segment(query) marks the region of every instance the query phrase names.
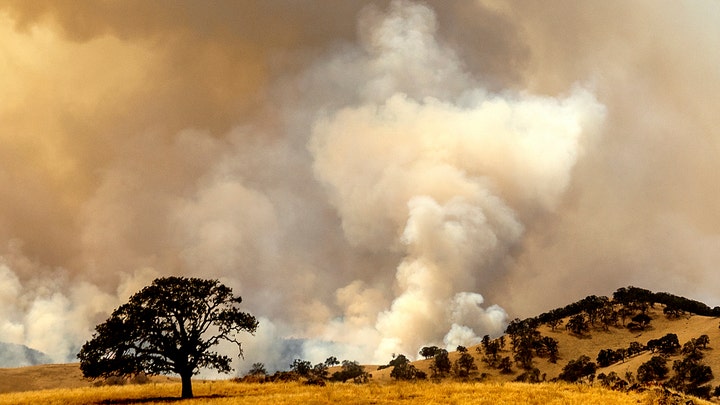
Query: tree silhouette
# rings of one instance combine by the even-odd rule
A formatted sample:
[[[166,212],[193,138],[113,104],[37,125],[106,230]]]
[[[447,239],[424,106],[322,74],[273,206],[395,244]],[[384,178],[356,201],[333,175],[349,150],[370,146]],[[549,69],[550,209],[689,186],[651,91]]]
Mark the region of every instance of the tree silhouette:
[[[332,367],[340,364],[340,362],[335,356],[331,356],[327,358],[324,363],[327,367]]]
[[[512,373],[512,362],[509,356],[506,356],[501,359],[499,363],[498,368],[500,370],[501,374],[508,374]]]
[[[294,359],[290,366],[290,370],[303,377],[308,377],[312,369],[312,365],[310,361],[299,359]]]
[[[450,372],[452,365],[447,350],[441,349],[435,356],[433,362],[430,366],[432,372],[434,377],[442,376]]]
[[[248,371],[247,375],[256,376],[263,376],[267,375],[267,372],[265,367],[263,363],[257,362],[252,364],[252,368]]]
[[[477,370],[473,356],[466,351],[461,353],[460,357],[456,360],[455,365],[457,372],[458,377],[468,377],[472,370]]]
[[[648,341],[646,346],[653,353],[657,351],[665,355],[670,355],[675,353],[681,347],[678,340],[677,335],[673,333],[669,333],[664,336],[658,339],[652,339]]]
[[[412,380],[417,377],[418,371],[416,367],[410,363],[410,360],[404,355],[400,354],[394,359],[389,363],[393,368],[390,375],[392,379],[399,380]]]
[[[582,314],[577,314],[571,318],[566,324],[566,329],[570,330],[573,333],[577,335],[581,335],[585,332],[589,331],[589,327],[588,322]]]
[[[440,352],[440,348],[436,346],[427,346],[422,348],[421,349],[419,353],[419,354],[426,359],[432,358],[433,357]]]
[[[182,383],[182,398],[193,397],[191,378],[202,368],[212,368],[224,373],[231,372],[231,358],[210,350],[222,340],[236,343],[241,356],[242,350],[236,334],[240,332],[253,333],[259,324],[254,317],[237,309],[242,299],[232,295],[232,290],[218,281],[195,278],[169,277],[157,279],[130,298],[128,302],[117,308],[105,322],[96,326],[92,339],[85,343],[78,354],[81,369],[85,378],[92,378],[133,375],[143,372],[151,375],[175,373],[180,375]]]
[[[590,361],[589,356],[582,355],[576,360],[570,360],[567,365],[563,367],[562,371],[558,377],[559,379],[570,382],[574,382],[579,380],[584,377],[593,378],[596,370],[596,364]]]
[[[354,383],[365,383],[370,379],[370,374],[356,361],[343,360],[341,370],[332,374],[332,380],[345,382],[349,379],[353,379]]]

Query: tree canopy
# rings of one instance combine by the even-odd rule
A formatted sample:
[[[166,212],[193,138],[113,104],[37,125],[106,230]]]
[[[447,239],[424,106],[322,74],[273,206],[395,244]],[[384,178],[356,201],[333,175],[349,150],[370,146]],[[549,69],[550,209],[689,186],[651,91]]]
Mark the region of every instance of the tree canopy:
[[[259,325],[255,317],[238,309],[242,297],[232,295],[232,290],[218,281],[195,278],[168,277],[157,279],[131,297],[128,302],[116,309],[104,323],[97,325],[91,340],[85,343],[78,354],[83,375],[88,378],[134,375],[143,372],[150,375],[167,374],[179,374],[182,382],[182,398],[192,397],[191,377],[204,368],[215,369],[223,373],[231,372],[231,358],[210,350],[222,340],[236,343],[241,357],[242,349],[236,335],[241,332],[253,333]]]

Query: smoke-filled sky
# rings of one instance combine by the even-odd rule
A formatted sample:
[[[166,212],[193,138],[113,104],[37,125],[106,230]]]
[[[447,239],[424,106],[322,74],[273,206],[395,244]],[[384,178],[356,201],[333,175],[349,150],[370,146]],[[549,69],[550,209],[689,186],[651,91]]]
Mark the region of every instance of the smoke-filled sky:
[[[531,316],[590,294],[610,294],[618,287],[632,285],[684,295],[718,306],[720,231],[720,3],[713,1],[399,1],[352,2],[324,1],[118,1],[100,2],[0,0],[0,340],[40,349],[57,362],[73,361],[78,348],[110,311],[157,276],[174,275],[219,278],[244,298],[244,308],[261,319],[256,337],[246,336],[240,371],[256,360],[282,370],[295,356],[321,362],[326,356],[385,364],[394,352],[414,356],[422,345],[469,345],[485,334],[499,335],[510,318]]]

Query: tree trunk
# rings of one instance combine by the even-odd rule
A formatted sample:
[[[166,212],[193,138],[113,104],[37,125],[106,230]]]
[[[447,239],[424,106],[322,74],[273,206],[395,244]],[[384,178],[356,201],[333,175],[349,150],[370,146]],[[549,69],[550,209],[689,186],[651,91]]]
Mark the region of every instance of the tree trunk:
[[[189,372],[181,372],[182,391],[181,398],[193,398],[192,383],[191,378],[193,373]]]

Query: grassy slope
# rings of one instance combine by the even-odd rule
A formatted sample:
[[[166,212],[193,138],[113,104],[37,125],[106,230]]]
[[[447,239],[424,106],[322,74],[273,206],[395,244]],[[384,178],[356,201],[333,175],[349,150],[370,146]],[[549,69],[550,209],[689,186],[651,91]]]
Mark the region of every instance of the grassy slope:
[[[706,333],[710,338],[709,350],[705,350],[703,362],[711,367],[716,377],[710,384],[715,385],[720,384],[720,331],[717,318],[694,315],[674,320],[668,320],[662,313],[662,305],[657,305],[648,312],[652,319],[650,328],[642,332],[632,332],[622,327],[611,327],[607,332],[599,328],[593,330],[586,336],[581,338],[571,334],[561,326],[554,331],[544,325],[538,329],[545,336],[549,336],[559,341],[560,358],[556,364],[550,363],[547,359],[535,358],[534,364],[548,380],[557,377],[568,362],[584,354],[590,357],[592,361],[596,361],[597,354],[602,349],[614,349],[627,348],[633,340],[645,345],[649,339],[659,338],[668,333],[676,333],[681,344]],[[653,356],[648,351],[606,368],[598,369],[597,374],[614,371],[623,379],[626,371],[631,371],[635,376],[638,366]],[[481,356],[474,349],[478,346],[468,347],[469,353],[473,355],[479,368],[478,373],[488,373],[487,380],[498,382],[514,380],[520,372],[515,367],[512,375],[502,375],[496,370],[488,368],[481,360]],[[377,370],[369,368],[375,381],[390,381],[390,369]],[[420,369],[430,374],[429,367],[432,360],[422,360],[414,363]],[[509,342],[502,356],[512,356]],[[669,359],[668,367],[672,368],[672,361],[682,357],[674,356]],[[450,358],[454,361],[457,357],[458,353],[450,353]]]
[[[179,384],[158,384],[50,390],[21,393],[0,394],[0,405],[8,404],[18,405],[38,403],[72,405],[100,403],[126,403],[165,404],[172,400],[178,404],[272,404],[277,405],[304,404],[375,404],[382,405],[415,403],[468,405],[473,404],[501,405],[510,404],[598,404],[664,404],[661,394],[657,391],[652,391],[624,393],[579,385],[563,384],[522,384],[518,383],[488,384],[446,382],[439,384],[429,382],[381,384],[373,383],[360,385],[339,383],[321,387],[303,385],[299,383],[272,383],[264,384],[234,383],[230,381],[198,382],[194,388],[196,399],[181,401],[176,399],[180,391]],[[706,402],[696,400],[694,404],[705,404]]]
[[[35,390],[54,388],[75,388],[91,386],[92,383],[83,379],[82,374],[77,364],[53,364],[49,365],[45,365],[16,368],[6,368],[0,369],[0,392],[4,393],[9,392]]]
[[[658,305],[650,314],[653,320],[649,329],[641,333],[631,332],[624,328],[610,328],[609,332],[599,329],[593,330],[589,336],[579,338],[570,334],[561,327],[554,331],[544,326],[540,328],[541,334],[553,337],[559,341],[560,359],[557,364],[550,363],[545,359],[535,359],[535,366],[550,379],[556,377],[567,362],[584,354],[588,355],[594,362],[599,350],[609,348],[613,349],[626,348],[633,340],[645,344],[648,340],[661,337],[668,333],[676,333],[681,343],[706,333],[710,338],[710,349],[705,351],[704,362],[713,368],[716,378],[710,384],[715,385],[720,384],[720,331],[718,327],[718,319],[696,315],[669,321],[662,313],[662,306]],[[79,388],[92,386],[92,382],[83,379],[77,364],[48,365],[9,369],[0,369],[0,392],[30,391],[54,388]],[[653,356],[647,352],[620,363],[598,370],[598,374],[614,371],[623,378],[626,371],[631,371],[635,376],[638,366]],[[470,347],[469,352],[474,355],[479,368],[478,373],[488,373],[486,381],[502,383],[513,380],[520,372],[516,369],[512,375],[501,375],[497,370],[489,369],[480,360],[480,355],[475,351],[475,347]],[[372,382],[379,383],[390,381],[390,369],[378,370],[374,367],[367,367],[373,376]],[[94,392],[122,392],[132,387],[104,387],[93,388]],[[0,403],[14,403],[24,396],[41,395],[37,393],[28,393],[15,396],[8,402],[6,396],[0,396]],[[414,362],[417,367],[429,373],[430,359]],[[159,396],[176,396],[180,387],[174,387],[168,395],[161,392],[152,395]],[[382,390],[384,385],[371,384],[367,389]],[[198,382],[195,387],[201,387],[211,383]],[[669,367],[679,357],[670,357]],[[167,378],[153,380],[157,383],[167,381]],[[450,353],[452,361],[457,357],[457,353]],[[152,384],[149,386],[159,388],[164,384]],[[508,349],[502,356],[512,356]],[[532,397],[544,395],[533,391]],[[267,390],[271,385],[265,385],[263,389]],[[307,395],[296,392],[292,395]],[[137,388],[142,391],[148,388]],[[425,387],[434,386],[429,383]]]
[[[89,387],[94,385],[92,381],[84,379],[78,363],[70,364],[53,364],[23,367],[17,368],[0,368],[0,393],[18,392],[51,389],[65,388],[69,389],[76,388]],[[152,377],[152,381],[157,382],[166,382],[174,380],[168,377]]]

